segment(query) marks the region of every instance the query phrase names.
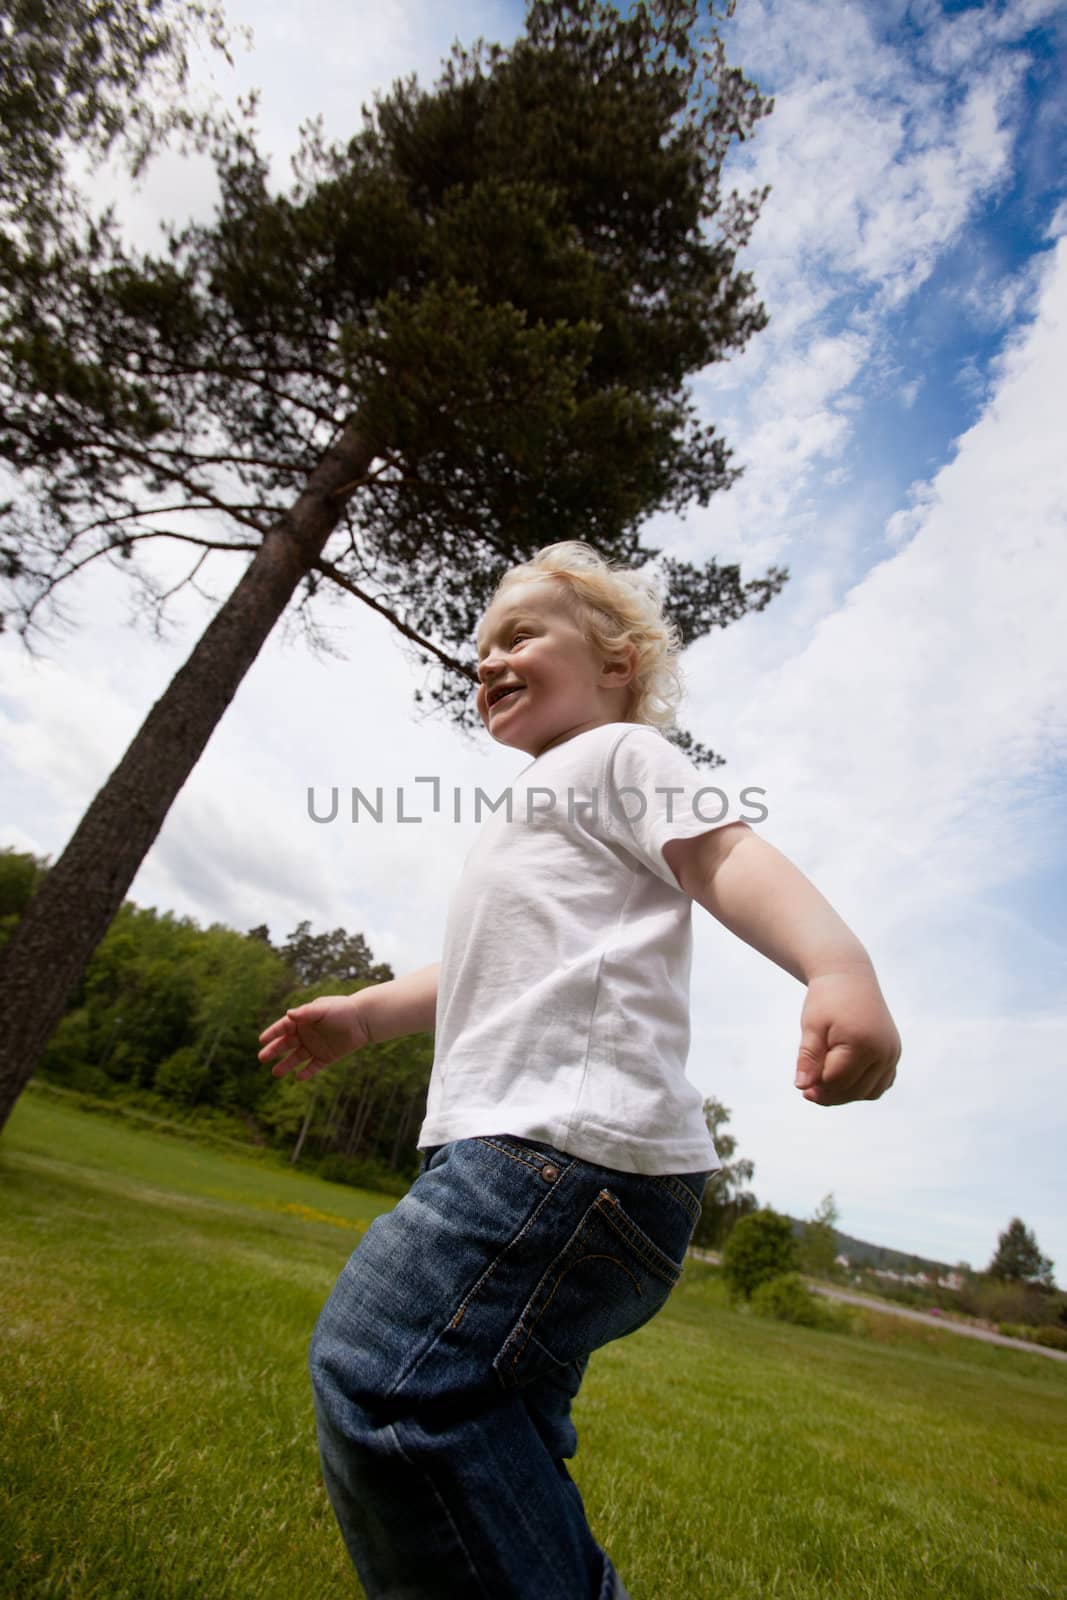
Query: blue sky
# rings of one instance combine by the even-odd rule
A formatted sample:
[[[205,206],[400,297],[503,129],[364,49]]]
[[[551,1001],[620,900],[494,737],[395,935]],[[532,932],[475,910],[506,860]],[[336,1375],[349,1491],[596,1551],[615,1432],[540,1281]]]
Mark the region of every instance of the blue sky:
[[[815,0],[741,0],[729,33],[731,54],[778,104],[730,165],[737,186],[773,185],[746,257],[772,318],[742,357],[700,376],[695,393],[746,464],[743,481],[707,509],[653,523],[648,540],[689,559],[739,560],[748,575],[785,562],[793,580],[768,610],[697,644],[687,655],[690,728],[729,757],[724,780],[768,789],[767,835],[818,884],[870,949],[905,1042],[898,1086],[881,1103],[826,1111],[796,1099],[790,1086],[802,992],[791,979],[697,913],[690,1076],[728,1105],[760,1198],[802,1216],[833,1190],[845,1230],[910,1251],[984,1266],[1010,1216],[1023,1215],[1067,1282],[1066,1075],[1067,1063],[1067,610],[1062,375],[1067,366],[1066,5],[1033,0],[971,5]],[[179,800],[131,892],[139,902],[243,928],[265,921],[282,938],[301,920],[358,930],[399,973],[437,958],[449,892],[474,834],[470,825],[318,827],[306,819],[307,785],[402,783],[434,771],[449,785],[503,787],[518,768],[511,753],[416,717],[411,696],[420,679],[384,625],[343,601],[319,612],[339,656],[312,657],[295,632],[275,631]],[[93,576],[70,607],[77,625],[53,636],[36,664],[2,638],[5,796],[0,841],[54,856],[211,614],[193,594],[180,597],[163,641],[136,620],[120,574]],[[256,31],[232,78],[214,67],[217,88],[262,87],[261,128],[281,184],[300,119],[320,111],[329,136],[344,137],[371,91],[414,69],[427,82],[453,37],[513,38],[523,8],[475,1],[382,0],[372,8],[319,0],[300,7],[243,0],[229,14]],[[214,185],[206,167],[168,157],[122,206],[132,236],[151,244],[164,216],[210,212]],[[224,595],[240,573],[219,557],[211,588]]]

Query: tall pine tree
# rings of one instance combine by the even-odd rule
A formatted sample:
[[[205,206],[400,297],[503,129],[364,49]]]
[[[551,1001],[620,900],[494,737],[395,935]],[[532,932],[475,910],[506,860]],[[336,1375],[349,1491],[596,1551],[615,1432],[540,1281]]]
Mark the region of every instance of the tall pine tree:
[[[987,1270],[992,1277],[1011,1282],[1036,1284],[1050,1289],[1054,1287],[1053,1276],[1054,1263],[1042,1254],[1034,1234],[1020,1218],[1013,1218],[1006,1229],[998,1236],[997,1248]]]

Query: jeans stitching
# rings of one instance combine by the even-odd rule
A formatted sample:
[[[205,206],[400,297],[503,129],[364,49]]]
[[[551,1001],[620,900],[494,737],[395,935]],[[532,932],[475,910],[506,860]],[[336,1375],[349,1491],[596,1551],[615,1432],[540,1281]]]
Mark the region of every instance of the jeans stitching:
[[[672,1174],[652,1175],[653,1182],[666,1188],[669,1193],[683,1205],[694,1225],[698,1222],[702,1213],[701,1203],[687,1186]],[[548,1161],[546,1157],[539,1161],[510,1149],[499,1143],[490,1136],[476,1136],[479,1142],[540,1174]],[[578,1158],[571,1158],[572,1162]]]
[[[484,1144],[515,1161],[528,1167],[539,1174],[543,1167],[527,1157],[518,1154],[497,1143],[491,1138],[487,1136],[477,1136],[478,1142]]]
[[[622,1269],[632,1279],[639,1295],[643,1295],[644,1291],[636,1276],[627,1265],[616,1257],[602,1252],[583,1255],[560,1273],[547,1298],[528,1328],[526,1337],[512,1359],[512,1366],[516,1368],[533,1335],[539,1322],[547,1311],[564,1279],[571,1270],[588,1260],[601,1259],[611,1261]]]
[[[451,1319],[428,1344],[413,1364],[401,1374],[388,1391],[389,1396],[396,1394],[433,1352],[446,1332],[458,1327],[468,1307],[493,1274],[536,1221],[541,1211],[559,1188],[566,1173],[566,1168],[560,1179],[546,1187],[545,1194],[518,1231],[499,1253],[469,1290]]]
[[[688,1186],[672,1175],[662,1175],[656,1177],[655,1181],[665,1186],[672,1195],[682,1203],[695,1224],[699,1220],[702,1213],[702,1206]]]
[[[609,1194],[608,1190],[602,1190],[594,1203],[599,1209],[603,1217],[628,1244],[650,1270],[673,1288],[681,1274],[681,1269],[663,1252],[659,1252],[660,1260],[651,1255],[636,1224],[626,1215],[619,1201]],[[664,1269],[664,1262],[669,1268],[671,1276]],[[649,1241],[653,1249],[659,1249]]]

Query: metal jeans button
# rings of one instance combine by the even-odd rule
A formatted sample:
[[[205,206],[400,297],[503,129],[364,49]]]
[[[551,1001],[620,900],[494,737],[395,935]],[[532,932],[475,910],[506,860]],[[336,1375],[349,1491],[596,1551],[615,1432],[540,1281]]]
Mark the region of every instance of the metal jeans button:
[[[541,1169],[541,1176],[546,1183],[552,1183],[559,1177],[559,1170],[557,1166],[551,1163],[545,1163]]]

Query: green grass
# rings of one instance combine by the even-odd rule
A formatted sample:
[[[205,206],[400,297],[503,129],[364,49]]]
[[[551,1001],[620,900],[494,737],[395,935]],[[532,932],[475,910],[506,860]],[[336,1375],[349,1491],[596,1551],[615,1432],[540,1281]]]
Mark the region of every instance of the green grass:
[[[359,1594],[319,1480],[306,1367],[306,1344],[319,1309],[362,1227],[390,1201],[25,1095],[0,1143],[0,1439],[0,1595],[88,1600],[272,1600],[324,1600]],[[879,1318],[868,1340],[765,1322],[727,1307],[716,1273],[694,1263],[663,1313],[643,1331],[595,1356],[575,1410],[582,1444],[573,1467],[597,1535],[607,1545],[636,1600],[764,1600],[771,1598],[1018,1600],[1067,1594],[1062,1506],[1067,1502],[1067,1364]]]

